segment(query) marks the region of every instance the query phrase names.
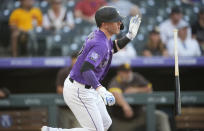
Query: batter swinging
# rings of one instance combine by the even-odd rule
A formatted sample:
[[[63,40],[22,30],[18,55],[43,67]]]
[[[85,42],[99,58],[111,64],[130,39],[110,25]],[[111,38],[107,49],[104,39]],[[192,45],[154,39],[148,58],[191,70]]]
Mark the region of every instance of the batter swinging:
[[[111,63],[113,53],[115,53],[121,49],[126,46],[129,41],[134,39],[138,31],[141,21],[141,17],[137,16],[132,17],[130,21],[128,33],[123,38],[116,40],[112,41],[111,38],[112,35],[117,34],[124,28],[122,21],[123,19],[115,8],[108,6],[104,6],[97,11],[95,15],[96,23],[99,29],[98,29],[93,32],[88,36],[82,49],[81,50],[76,62],[67,78],[64,83],[64,88],[63,93],[64,99],[66,103],[73,113],[79,122],[82,128],[65,129],[57,128],[53,128],[45,126],[42,127],[41,131],[107,131],[110,126],[112,121],[108,113],[105,105],[111,106],[115,104],[115,100],[114,96],[101,85],[100,82],[104,77],[108,71]]]

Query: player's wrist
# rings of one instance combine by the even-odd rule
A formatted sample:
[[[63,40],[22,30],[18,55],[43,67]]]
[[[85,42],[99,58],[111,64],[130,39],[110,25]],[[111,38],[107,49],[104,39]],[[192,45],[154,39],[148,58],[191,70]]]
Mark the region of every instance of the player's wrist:
[[[94,85],[94,89],[98,90],[101,86],[102,87],[103,86],[99,83],[100,84]]]
[[[128,32],[126,35],[126,36],[128,39],[133,40],[134,38],[132,34],[133,33]]]
[[[97,86],[96,90],[99,91],[103,90],[104,91],[106,91],[105,86],[104,88],[102,85],[98,85],[100,86]],[[104,90],[104,89],[105,89],[105,90]]]

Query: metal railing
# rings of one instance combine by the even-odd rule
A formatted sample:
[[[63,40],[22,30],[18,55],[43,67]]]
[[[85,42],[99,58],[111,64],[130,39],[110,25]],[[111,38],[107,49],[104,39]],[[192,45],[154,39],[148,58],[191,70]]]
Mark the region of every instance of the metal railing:
[[[47,107],[48,111],[48,122],[50,126],[57,126],[58,108],[60,106],[65,105],[63,98],[61,95],[53,94],[19,94],[17,95],[12,95],[7,99],[1,99],[0,102],[0,106],[1,108],[18,107]],[[125,95],[125,97],[128,102],[128,103],[133,104],[146,105],[146,110],[147,116],[146,114],[147,131],[156,131],[155,122],[155,116],[154,112],[156,108],[156,105],[173,105],[174,103],[174,93],[172,92],[153,92],[155,93],[147,94],[137,94]],[[181,93],[181,97],[182,105],[194,104],[197,105],[204,105],[204,91],[198,91],[196,92],[183,92]]]

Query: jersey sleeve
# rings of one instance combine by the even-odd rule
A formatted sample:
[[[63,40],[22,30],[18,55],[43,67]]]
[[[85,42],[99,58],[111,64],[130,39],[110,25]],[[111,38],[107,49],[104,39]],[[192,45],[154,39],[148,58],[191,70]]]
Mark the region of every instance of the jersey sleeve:
[[[67,15],[66,23],[73,25],[74,25],[74,17],[72,12],[69,12],[65,15]]]
[[[162,23],[159,27],[160,32],[160,36],[163,43],[166,44],[168,44],[164,42],[167,42],[167,37],[165,25]]]
[[[42,26],[43,18],[43,16],[40,9],[36,8],[35,9],[35,13],[37,21],[38,26]]]
[[[43,16],[41,10],[38,8],[34,8],[36,7],[32,8],[31,12],[30,12],[32,16],[32,19],[36,20],[37,24],[36,22],[37,26],[42,26],[43,18]]]
[[[46,13],[43,17],[43,24],[42,22],[43,27],[48,28],[52,25],[50,24],[48,16]]]
[[[175,41],[172,40],[171,39],[167,45],[168,54],[171,56],[174,56],[174,43],[173,42]]]
[[[18,15],[18,11],[16,10],[14,10],[11,14],[9,18],[9,25],[14,26],[18,25],[17,24]]]
[[[103,46],[97,45],[93,47],[92,47],[89,52],[85,59],[85,61],[89,62],[90,63],[94,66],[94,68],[98,67],[103,60],[103,59],[105,55],[105,50]]]

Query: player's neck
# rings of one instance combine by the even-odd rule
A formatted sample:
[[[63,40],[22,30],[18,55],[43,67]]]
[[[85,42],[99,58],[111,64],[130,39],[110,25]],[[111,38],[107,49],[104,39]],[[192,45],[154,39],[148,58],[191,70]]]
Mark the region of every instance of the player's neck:
[[[105,35],[108,40],[110,40],[110,39],[112,35],[112,34],[109,33],[106,29],[102,28],[99,29],[105,34]]]

